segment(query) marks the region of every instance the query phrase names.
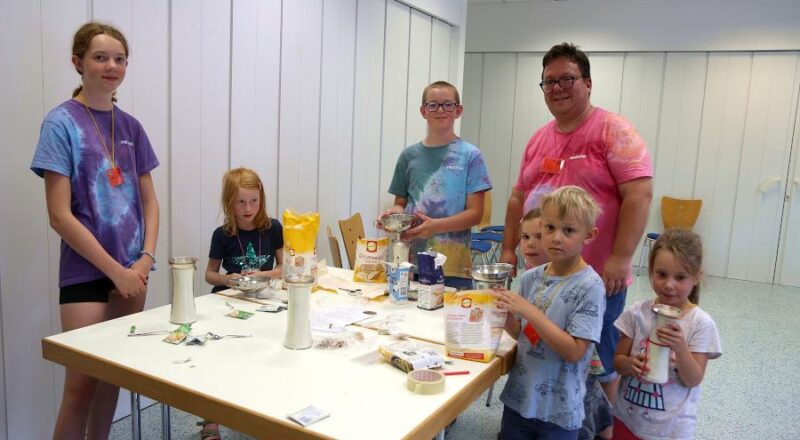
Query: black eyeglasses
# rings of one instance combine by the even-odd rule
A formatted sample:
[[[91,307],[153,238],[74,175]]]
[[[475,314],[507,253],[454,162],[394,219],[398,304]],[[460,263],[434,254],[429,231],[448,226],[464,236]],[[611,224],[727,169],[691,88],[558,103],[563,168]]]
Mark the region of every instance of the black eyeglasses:
[[[439,110],[439,108],[443,108],[447,112],[451,112],[455,111],[459,104],[452,102],[447,102],[441,103],[430,101],[432,102],[427,102],[423,104],[424,108],[429,112],[435,112]]]
[[[576,80],[584,77],[569,76],[565,76],[557,79],[546,79],[539,83],[539,85],[544,92],[547,93],[551,92],[556,84],[558,84],[562,90],[567,90],[572,88]]]

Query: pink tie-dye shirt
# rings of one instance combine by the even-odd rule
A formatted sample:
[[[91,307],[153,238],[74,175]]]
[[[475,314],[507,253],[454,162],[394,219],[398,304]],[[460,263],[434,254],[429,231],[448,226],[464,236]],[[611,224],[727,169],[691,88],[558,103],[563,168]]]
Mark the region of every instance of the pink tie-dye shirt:
[[[617,185],[641,178],[653,177],[652,163],[644,141],[630,122],[621,116],[596,107],[590,116],[570,133],[557,132],[555,120],[549,123],[537,131],[528,142],[520,167],[519,176],[514,188],[524,193],[523,214],[537,206],[542,196],[561,186],[572,185],[582,187],[593,196],[603,209],[597,221],[598,237],[584,249],[583,257],[599,274],[603,274],[603,266],[611,252],[616,235],[619,211],[622,199]],[[541,172],[543,162],[547,158],[564,160],[563,166],[558,174],[549,174]]]

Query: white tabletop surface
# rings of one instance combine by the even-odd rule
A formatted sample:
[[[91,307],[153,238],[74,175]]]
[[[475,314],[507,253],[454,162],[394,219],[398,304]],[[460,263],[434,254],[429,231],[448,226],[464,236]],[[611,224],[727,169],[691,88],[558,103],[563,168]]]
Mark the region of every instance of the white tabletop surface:
[[[224,316],[229,309],[226,302],[241,310],[254,311],[260,304],[211,294],[196,298],[197,319],[192,333],[253,334],[251,338],[208,341],[205,346],[172,345],[162,341],[163,336],[127,337],[130,327],[135,324],[137,332],[172,329],[177,326],[168,322],[170,307],[166,306],[46,338],[43,343],[46,358],[79,370],[247,433],[258,436],[269,434],[287,438],[325,437],[355,439],[431,437],[501,375],[503,361],[499,358],[487,364],[454,359],[447,369],[471,371],[469,375],[447,376],[444,393],[430,396],[416,395],[405,388],[406,374],[381,360],[377,352],[378,345],[392,343],[392,338],[354,327],[365,335],[364,341],[336,351],[316,348],[295,351],[282,346],[288,312],[272,313],[259,312],[247,321]],[[366,305],[365,309],[378,311],[377,317],[390,313],[406,313],[400,325],[410,334],[433,340],[444,339],[442,312],[417,309],[414,303],[399,305],[378,301]],[[285,415],[301,410],[310,404],[330,413],[330,417],[303,429],[287,419]],[[355,302],[346,295],[317,292],[312,295],[312,310]],[[314,333],[315,343],[327,335]],[[511,345],[504,340],[502,351],[507,352]]]

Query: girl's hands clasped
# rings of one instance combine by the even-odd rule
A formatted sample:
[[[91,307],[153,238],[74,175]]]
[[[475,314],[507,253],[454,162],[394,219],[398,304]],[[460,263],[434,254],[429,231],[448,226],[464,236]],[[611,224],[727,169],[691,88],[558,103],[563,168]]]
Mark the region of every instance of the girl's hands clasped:
[[[115,275],[110,277],[116,288],[112,292],[112,294],[117,294],[126,299],[145,294],[146,292],[147,276],[132,267],[130,268],[124,268]]]

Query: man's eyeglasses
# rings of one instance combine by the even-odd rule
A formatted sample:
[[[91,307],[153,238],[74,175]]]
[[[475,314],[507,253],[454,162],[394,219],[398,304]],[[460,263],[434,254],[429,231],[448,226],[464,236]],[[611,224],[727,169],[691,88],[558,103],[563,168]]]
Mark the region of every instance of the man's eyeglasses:
[[[556,84],[558,84],[562,90],[567,90],[572,88],[576,80],[583,77],[569,76],[565,76],[557,79],[546,79],[539,83],[539,85],[544,92],[547,93],[551,92]]]
[[[440,103],[431,101],[424,103],[424,107],[426,111],[431,112],[435,112],[439,110],[439,108],[443,108],[445,112],[451,112],[455,111],[459,104],[452,102],[448,102]]]

